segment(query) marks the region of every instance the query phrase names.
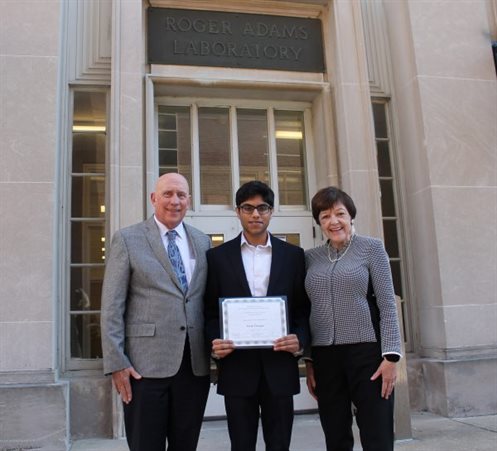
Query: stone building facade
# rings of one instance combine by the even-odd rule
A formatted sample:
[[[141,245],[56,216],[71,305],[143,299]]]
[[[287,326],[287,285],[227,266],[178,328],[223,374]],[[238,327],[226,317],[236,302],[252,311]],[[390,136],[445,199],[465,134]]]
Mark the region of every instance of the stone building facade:
[[[390,256],[404,333],[411,407],[452,417],[497,413],[497,84],[491,41],[497,41],[497,2],[493,0],[438,1],[342,0],[121,0],[1,0],[0,13],[0,449],[38,447],[65,449],[73,438],[122,436],[121,412],[108,379],[102,375],[99,322],[100,291],[105,263],[105,244],[116,230],[151,215],[148,196],[159,173],[179,170],[190,179],[193,204],[186,220],[210,234],[215,245],[240,232],[233,211],[233,194],[242,182],[255,178],[266,180],[278,194],[272,232],[307,249],[323,241],[308,208],[313,192],[326,185],[340,185],[358,203],[357,231],[384,238]],[[214,394],[207,411],[211,415],[221,414]],[[164,15],[152,34],[152,10]],[[308,408],[309,399],[302,396],[297,407]]]

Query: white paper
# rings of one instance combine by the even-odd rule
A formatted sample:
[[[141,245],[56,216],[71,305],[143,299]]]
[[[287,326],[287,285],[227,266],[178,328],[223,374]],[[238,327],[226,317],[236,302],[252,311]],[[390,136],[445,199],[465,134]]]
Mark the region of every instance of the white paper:
[[[223,331],[223,338],[228,339],[233,341],[236,347],[262,347],[273,346],[274,340],[283,336],[287,335],[286,302],[284,298],[280,297],[257,297],[253,298],[227,298],[222,301]]]

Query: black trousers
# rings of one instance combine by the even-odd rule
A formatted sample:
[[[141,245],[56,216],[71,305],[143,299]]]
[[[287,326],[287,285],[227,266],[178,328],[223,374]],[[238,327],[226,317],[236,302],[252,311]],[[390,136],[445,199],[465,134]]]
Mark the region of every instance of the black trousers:
[[[362,447],[364,451],[388,451],[393,450],[394,435],[393,416],[393,393],[388,400],[381,397],[381,378],[374,381],[369,380],[382,361],[380,345],[376,343],[362,343],[347,345],[336,345],[312,348],[313,365],[315,374],[319,413],[326,440],[327,451],[352,451],[354,442],[352,431],[352,402],[356,409],[356,420],[359,428]]]
[[[263,375],[257,392],[253,396],[245,397],[225,396],[225,406],[227,415],[228,429],[231,442],[231,451],[255,451],[258,431],[259,415],[261,419],[263,435],[267,451],[288,451],[290,446],[292,428],[293,424],[293,396],[275,396],[271,393]]]
[[[131,451],[165,451],[167,442],[167,451],[196,451],[210,384],[209,376],[196,377],[192,371],[189,345],[187,340],[180,369],[176,375],[166,378],[143,378],[139,380],[132,379],[132,402],[124,405],[124,419],[128,445]]]

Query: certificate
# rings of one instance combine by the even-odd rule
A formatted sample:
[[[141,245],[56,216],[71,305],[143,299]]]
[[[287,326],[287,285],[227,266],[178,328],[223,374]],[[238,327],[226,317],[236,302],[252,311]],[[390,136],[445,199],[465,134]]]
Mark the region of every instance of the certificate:
[[[220,304],[220,317],[222,338],[233,341],[236,347],[254,348],[265,347],[273,347],[275,339],[288,335],[287,303],[286,296],[272,296],[270,297],[254,297],[222,298],[219,300]]]

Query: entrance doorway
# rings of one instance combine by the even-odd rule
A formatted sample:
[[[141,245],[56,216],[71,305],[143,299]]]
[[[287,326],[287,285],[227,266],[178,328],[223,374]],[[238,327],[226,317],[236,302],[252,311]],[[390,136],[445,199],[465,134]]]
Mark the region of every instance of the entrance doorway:
[[[230,240],[240,233],[241,228],[234,212],[236,189],[249,180],[260,180],[270,185],[275,193],[275,205],[269,231],[280,238],[307,249],[315,245],[313,223],[309,205],[309,184],[314,176],[311,140],[308,136],[312,121],[310,102],[268,102],[251,100],[170,98],[156,98],[155,108],[156,130],[156,142],[155,175],[161,175],[167,172],[179,172],[187,178],[191,187],[192,205],[186,219],[189,223],[210,235],[214,246]]]
[[[260,180],[270,185],[275,193],[275,205],[269,229],[271,233],[279,238],[306,249],[311,248],[320,243],[321,235],[315,231],[309,203],[315,176],[313,142],[311,138],[312,124],[312,103],[300,102],[198,98],[156,97],[154,105],[155,133],[154,157],[152,167],[153,179],[167,172],[179,172],[189,180],[192,197],[192,205],[185,220],[211,237],[213,246],[219,245],[237,236],[242,230],[235,212],[235,193],[242,184],[251,180]],[[216,387],[212,385],[206,412],[207,417],[225,416],[223,399],[215,393]],[[301,394],[295,397],[295,409],[299,411],[315,409],[317,404],[309,395],[303,377]]]

